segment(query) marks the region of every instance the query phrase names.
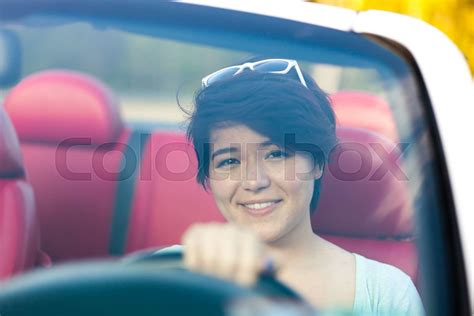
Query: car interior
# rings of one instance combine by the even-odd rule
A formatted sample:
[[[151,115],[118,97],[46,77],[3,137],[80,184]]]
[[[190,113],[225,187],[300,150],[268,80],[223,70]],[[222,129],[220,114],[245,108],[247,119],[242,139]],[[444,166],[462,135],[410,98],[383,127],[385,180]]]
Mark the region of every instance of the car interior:
[[[125,189],[119,180],[124,164],[135,162],[122,161],[128,156],[124,153],[135,131],[125,128],[112,91],[96,79],[82,73],[60,70],[47,70],[27,77],[6,95],[4,107],[17,131],[30,184],[36,195],[36,210],[40,225],[42,249],[56,262],[67,260],[120,255],[152,247],[179,244],[181,235],[191,223],[206,221],[224,221],[211,197],[195,182],[196,162],[192,148],[182,133],[157,131],[150,134],[142,145],[141,161],[136,160],[135,176]],[[324,179],[320,206],[314,217],[314,229],[344,248],[399,267],[417,281],[417,259],[412,226],[413,212],[404,183],[388,176],[380,181],[362,181],[356,186],[329,173]],[[382,144],[388,150],[383,160],[373,152],[363,159],[377,162],[370,165],[375,172],[383,161],[397,164],[397,155],[388,153],[395,147],[392,121],[385,102],[368,93],[343,91],[330,96],[339,120],[337,133],[341,143]],[[344,111],[355,111],[355,107],[363,109],[356,112],[366,119],[363,110],[373,113],[372,108],[384,114],[385,125],[378,121],[373,126]],[[347,154],[339,160],[343,170],[354,170],[354,164],[359,163],[356,157]],[[63,157],[66,164],[61,173],[54,172],[55,165]],[[331,192],[343,192],[343,198],[334,198]],[[379,206],[388,204],[383,200],[396,201],[389,208]],[[132,197],[131,201],[122,204],[124,197]],[[157,172],[151,173],[152,164],[156,164]],[[353,210],[349,215],[345,210],[350,206]],[[128,210],[118,207],[126,203]],[[356,219],[361,225],[352,225]]]
[[[20,147],[17,136],[9,119],[2,108],[0,114],[1,129],[0,138],[0,154],[2,158],[0,165],[0,190],[1,200],[0,215],[1,222],[0,239],[0,248],[2,255],[2,259],[0,262],[0,279],[4,279],[10,277],[14,274],[31,268],[35,265],[36,259],[39,249],[39,234],[37,214],[34,205],[34,196],[31,184],[26,181],[23,164],[21,156]]]

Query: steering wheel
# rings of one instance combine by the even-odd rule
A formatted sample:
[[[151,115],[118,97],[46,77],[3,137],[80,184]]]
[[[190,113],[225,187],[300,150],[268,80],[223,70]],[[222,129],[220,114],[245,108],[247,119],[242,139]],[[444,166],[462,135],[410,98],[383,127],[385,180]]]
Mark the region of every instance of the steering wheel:
[[[153,264],[155,268],[163,269],[164,268],[183,271],[187,271],[183,263],[183,256],[181,250],[171,251],[159,252],[155,251],[147,252],[141,252],[125,258],[124,262],[128,264],[139,264],[144,265]],[[256,283],[251,289],[262,295],[269,297],[275,297],[301,301],[303,299],[296,292],[276,279],[271,273],[265,273],[260,276]]]
[[[27,315],[110,315],[118,316],[125,315],[225,315],[234,303],[260,300],[269,303],[268,296],[299,299],[294,292],[271,277],[262,277],[255,288],[244,288],[230,282],[188,271],[182,268],[181,254],[158,255],[151,253],[120,262],[112,261],[93,261],[80,263],[66,264],[49,269],[30,272],[2,283],[0,293],[0,315],[10,316]]]

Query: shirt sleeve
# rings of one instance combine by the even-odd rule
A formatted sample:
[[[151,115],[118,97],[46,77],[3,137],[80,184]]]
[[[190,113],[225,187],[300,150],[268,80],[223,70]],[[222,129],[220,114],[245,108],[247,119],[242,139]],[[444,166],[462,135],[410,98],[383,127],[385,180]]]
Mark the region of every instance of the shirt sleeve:
[[[159,249],[155,253],[165,254],[163,253],[171,253],[182,252],[183,250],[183,246],[181,245],[174,245],[167,247]]]
[[[394,306],[400,313],[400,315],[406,315],[421,316],[425,315],[423,306],[419,295],[416,288],[411,280],[412,279],[408,279],[406,283],[406,287],[398,301],[393,302]]]
[[[361,256],[357,256],[357,269],[356,294],[354,306],[354,315],[379,315],[396,316],[400,315],[421,316],[425,315],[421,300],[416,288],[409,276],[399,269],[393,266],[375,261]]]
[[[400,270],[391,266],[388,270],[383,273],[388,273],[383,277],[384,281],[377,289],[381,292],[379,296],[381,301],[377,304],[378,308],[375,315],[385,315],[396,316],[400,315],[421,316],[425,315],[424,309],[418,292],[410,277]]]

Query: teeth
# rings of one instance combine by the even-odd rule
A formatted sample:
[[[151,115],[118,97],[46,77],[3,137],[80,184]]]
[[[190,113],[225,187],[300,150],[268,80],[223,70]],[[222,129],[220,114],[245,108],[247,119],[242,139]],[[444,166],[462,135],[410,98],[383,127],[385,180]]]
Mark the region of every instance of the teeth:
[[[252,209],[262,209],[270,206],[271,205],[276,203],[274,202],[267,202],[265,203],[261,203],[249,204],[245,204],[245,207]]]

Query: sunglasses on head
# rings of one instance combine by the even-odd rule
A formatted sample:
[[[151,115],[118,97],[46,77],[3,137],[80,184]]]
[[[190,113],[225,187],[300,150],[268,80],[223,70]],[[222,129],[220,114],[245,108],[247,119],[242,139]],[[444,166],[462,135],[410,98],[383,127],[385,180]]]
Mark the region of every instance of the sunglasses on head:
[[[291,70],[295,70],[296,73],[301,84],[308,88],[298,63],[294,60],[288,59],[266,59],[260,61],[244,63],[244,64],[227,67],[219,70],[208,75],[202,79],[202,86],[206,87],[218,81],[228,79],[241,73],[245,70],[248,70],[260,73],[265,73],[280,74],[284,75],[288,74]]]

